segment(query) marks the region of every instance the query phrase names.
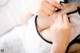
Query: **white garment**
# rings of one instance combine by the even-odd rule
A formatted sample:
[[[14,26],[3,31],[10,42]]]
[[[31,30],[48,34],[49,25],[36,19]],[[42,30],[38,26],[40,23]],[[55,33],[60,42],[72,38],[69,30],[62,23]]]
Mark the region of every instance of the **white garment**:
[[[48,43],[43,40],[38,34],[36,30],[35,21],[35,16],[31,18],[30,18],[27,25],[19,26],[14,29],[10,32],[0,38],[0,49],[4,49],[4,53],[49,53],[49,52],[51,48],[51,44]],[[79,33],[80,35],[80,26],[79,28],[80,24],[80,20],[79,22],[80,16],[78,16],[78,13],[75,13],[75,15],[70,15],[71,19],[69,20],[71,20],[72,32],[71,40],[75,38]]]
[[[0,38],[0,50],[3,49],[4,49],[4,52],[2,53],[49,53],[52,45],[44,41],[38,34],[36,30],[35,21],[35,16],[31,18],[30,18],[27,25],[19,26],[15,28],[11,31],[5,35],[1,37]],[[71,22],[72,31],[71,32],[71,40],[69,41],[72,41],[79,33],[80,35],[80,15],[77,13],[79,12],[69,15]]]
[[[49,53],[51,46],[52,45],[46,42],[42,39],[41,39],[36,30],[35,23],[35,16],[31,18],[30,18],[27,25],[19,26],[14,29],[10,32],[0,38],[0,48],[3,49],[4,49],[4,53]]]

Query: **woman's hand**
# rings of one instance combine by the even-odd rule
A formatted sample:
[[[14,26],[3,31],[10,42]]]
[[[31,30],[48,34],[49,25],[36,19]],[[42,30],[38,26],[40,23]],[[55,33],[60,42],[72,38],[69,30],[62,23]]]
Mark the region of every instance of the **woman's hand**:
[[[70,36],[70,29],[71,31],[70,24],[68,18],[69,17],[65,14],[61,15],[58,15],[58,18],[57,16],[54,22],[51,26],[52,27],[48,27],[50,28],[43,30],[41,33],[43,37],[44,35],[44,38],[48,39],[48,40],[53,42],[54,43],[58,43],[56,42],[60,43],[58,42],[62,43],[60,42],[64,40],[68,42],[67,38],[68,40]],[[59,39],[59,40],[58,41],[58,39]]]
[[[61,4],[60,4],[55,0],[42,0],[42,2],[40,8],[38,12],[38,17],[37,21],[38,19],[37,24],[38,22],[38,27],[39,31],[41,31],[46,28],[50,26],[51,21],[52,20],[47,18],[54,13],[55,13],[56,10],[61,8]]]
[[[71,2],[71,3],[67,3],[66,5],[65,3],[62,3],[63,7],[62,10],[58,12],[55,12],[52,16],[54,17],[51,18],[51,16],[45,18],[43,18],[39,16],[37,20],[38,26],[40,32],[41,31],[47,28],[49,28],[51,26],[51,23],[55,22],[53,20],[55,20],[56,19],[55,16],[53,15],[56,14],[56,16],[60,14],[67,14],[67,13],[77,10],[77,7],[79,7],[80,6],[80,2]],[[45,12],[44,14],[42,13],[41,14],[43,14],[45,17],[46,15],[44,15],[44,14],[46,14]],[[44,12],[44,11],[41,11],[41,12]],[[52,21],[53,21],[53,22]]]
[[[60,53],[64,52],[65,53],[66,48],[68,43],[69,43],[71,30],[70,24],[68,18],[69,17],[65,14],[61,15],[58,15],[58,16],[55,22],[53,23],[55,24],[51,24],[53,25],[49,28],[41,32],[41,35],[46,39],[52,42],[53,42],[53,46],[51,50],[51,52],[55,53],[59,52],[58,53],[62,52]]]
[[[54,43],[68,43],[70,36],[70,31],[71,27],[70,29],[70,23],[68,19],[68,16],[65,14],[61,15],[58,15],[58,16],[55,22],[50,28],[50,32],[51,38],[53,40],[50,40]]]
[[[60,9],[61,8],[61,4],[60,4],[55,0],[42,0],[42,1],[38,14],[39,17],[44,18],[49,16],[53,14],[57,9],[58,7]]]

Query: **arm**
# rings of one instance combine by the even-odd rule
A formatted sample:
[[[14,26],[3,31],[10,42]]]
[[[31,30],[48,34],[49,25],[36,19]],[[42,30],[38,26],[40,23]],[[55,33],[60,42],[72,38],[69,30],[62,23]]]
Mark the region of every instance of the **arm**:
[[[67,15],[64,14],[63,16],[60,16],[58,17],[58,21],[56,22],[56,25],[54,25],[51,27],[51,32],[50,33],[51,35],[53,35],[54,38],[52,38],[53,45],[51,50],[51,53],[65,53],[67,46],[69,42],[69,39],[70,39],[70,24]],[[61,24],[59,25],[59,24]],[[59,22],[58,21],[59,21]],[[57,25],[58,24],[58,25]],[[62,25],[62,26],[61,25]],[[54,26],[54,27],[53,27]]]
[[[65,53],[67,46],[65,45],[62,44],[64,43],[56,45],[53,44],[52,48],[51,49],[50,53]]]

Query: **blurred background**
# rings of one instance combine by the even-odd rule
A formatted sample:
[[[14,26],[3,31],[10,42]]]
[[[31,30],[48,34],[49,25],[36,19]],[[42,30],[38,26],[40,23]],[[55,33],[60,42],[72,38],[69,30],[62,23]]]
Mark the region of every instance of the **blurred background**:
[[[4,34],[8,31],[15,27],[15,26],[20,24],[24,24],[29,16],[32,14],[36,13],[38,10],[40,6],[41,0],[0,0],[0,36]]]

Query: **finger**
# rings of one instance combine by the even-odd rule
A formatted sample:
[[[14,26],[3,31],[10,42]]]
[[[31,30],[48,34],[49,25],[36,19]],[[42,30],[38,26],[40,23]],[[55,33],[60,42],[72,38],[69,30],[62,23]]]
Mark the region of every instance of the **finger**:
[[[64,22],[65,25],[69,25],[70,24],[69,21],[68,16],[65,14],[63,14],[63,18]]]
[[[42,10],[48,14],[51,15],[53,14],[53,11],[46,7],[47,6],[42,6],[41,9]]]
[[[38,13],[39,17],[44,18],[49,16],[47,13],[40,9],[40,11]]]
[[[60,15],[58,15],[58,21],[59,23],[63,23],[63,17],[60,13]]]
[[[46,7],[48,8],[54,12],[58,9],[57,8],[49,3],[50,2],[46,2]]]
[[[61,7],[62,10],[56,13],[60,14],[64,14],[68,13],[69,9],[67,8],[70,6],[66,5],[68,4],[62,3],[61,2],[62,8]]]
[[[52,0],[48,0],[49,3],[58,8],[61,8],[61,4],[60,4],[56,1]]]

